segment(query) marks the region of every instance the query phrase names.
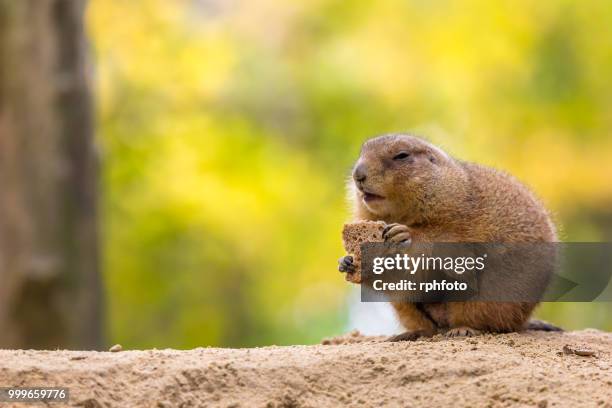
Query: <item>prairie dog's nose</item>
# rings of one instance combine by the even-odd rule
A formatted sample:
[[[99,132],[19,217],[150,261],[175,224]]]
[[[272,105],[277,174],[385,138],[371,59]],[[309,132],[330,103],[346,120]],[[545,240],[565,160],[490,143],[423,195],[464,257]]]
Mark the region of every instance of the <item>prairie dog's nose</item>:
[[[356,182],[364,182],[367,176],[367,170],[366,166],[363,162],[359,162],[356,166],[353,171],[353,177]]]

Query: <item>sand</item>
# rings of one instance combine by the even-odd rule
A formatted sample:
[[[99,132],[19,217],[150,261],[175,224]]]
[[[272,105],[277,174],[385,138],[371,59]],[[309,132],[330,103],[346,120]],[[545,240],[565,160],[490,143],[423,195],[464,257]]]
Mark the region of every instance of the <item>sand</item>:
[[[185,351],[167,350],[126,351],[112,352],[0,350],[0,386],[64,386],[70,389],[71,396],[68,404],[52,404],[48,406],[113,407],[333,407],[339,406],[368,407],[380,406],[405,407],[467,406],[472,407],[612,407],[612,334],[591,330],[556,333],[533,332],[448,339],[440,336],[414,342],[388,343],[377,337],[365,337],[355,333],[324,341],[319,345],[237,349],[201,348]],[[596,353],[592,356],[581,356],[571,353],[575,349]]]

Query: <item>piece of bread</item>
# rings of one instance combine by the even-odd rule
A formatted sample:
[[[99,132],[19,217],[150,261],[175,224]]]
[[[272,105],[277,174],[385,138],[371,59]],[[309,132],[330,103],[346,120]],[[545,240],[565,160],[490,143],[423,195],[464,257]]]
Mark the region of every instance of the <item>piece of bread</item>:
[[[347,253],[353,256],[353,263],[355,266],[355,273],[346,273],[346,280],[355,283],[361,283],[361,244],[368,242],[383,242],[382,234],[386,224],[381,221],[357,221],[359,222],[348,223],[344,225],[342,233],[344,247]]]

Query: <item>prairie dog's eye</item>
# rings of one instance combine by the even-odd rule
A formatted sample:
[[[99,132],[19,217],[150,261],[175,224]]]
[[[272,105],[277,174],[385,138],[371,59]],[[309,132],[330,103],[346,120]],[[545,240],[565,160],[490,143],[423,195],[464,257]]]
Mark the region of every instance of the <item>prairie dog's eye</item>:
[[[393,157],[393,160],[402,160],[407,158],[411,155],[409,153],[405,152],[401,152]]]

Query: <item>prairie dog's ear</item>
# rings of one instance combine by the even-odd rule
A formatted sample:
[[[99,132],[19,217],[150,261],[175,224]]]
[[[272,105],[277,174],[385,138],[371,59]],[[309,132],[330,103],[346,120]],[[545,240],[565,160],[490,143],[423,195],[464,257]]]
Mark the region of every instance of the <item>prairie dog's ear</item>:
[[[432,150],[433,154],[433,156],[438,155],[445,159],[449,159],[449,155],[443,150],[437,146],[433,144],[428,142],[427,144],[430,149]]]

